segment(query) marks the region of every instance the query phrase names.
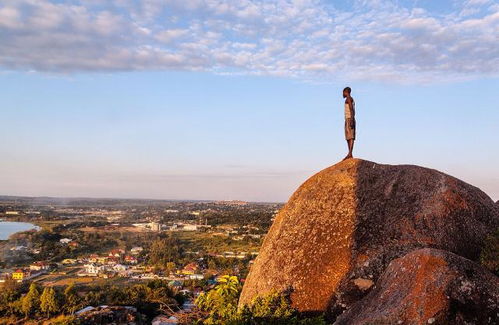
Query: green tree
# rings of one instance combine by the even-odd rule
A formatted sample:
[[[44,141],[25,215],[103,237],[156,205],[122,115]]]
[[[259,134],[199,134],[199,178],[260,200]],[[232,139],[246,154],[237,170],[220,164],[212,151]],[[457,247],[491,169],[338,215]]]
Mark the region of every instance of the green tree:
[[[50,314],[54,314],[58,309],[58,305],[56,297],[55,290],[51,287],[45,287],[40,298],[40,308],[42,312],[46,313],[47,317],[51,316],[50,315]]]
[[[17,308],[15,303],[19,298],[21,293],[20,286],[15,279],[11,279],[13,278],[9,276],[4,279],[3,285],[0,291],[0,316],[10,315],[14,314]]]
[[[72,283],[66,287],[64,291],[64,306],[65,312],[66,312],[72,315],[76,311],[81,307],[81,300],[77,293],[74,283]]]
[[[36,284],[35,283],[31,283],[28,293],[21,299],[21,310],[24,314],[26,318],[27,317],[36,313],[39,307],[40,303],[40,296],[39,291]]]
[[[195,302],[199,309],[208,313],[208,318],[203,322],[206,324],[225,324],[234,319],[237,315],[237,308],[238,298],[241,290],[241,286],[237,277],[226,275],[220,278],[218,283],[213,290],[211,290],[207,293],[203,293],[199,295]]]
[[[163,268],[166,267],[168,262],[177,262],[181,257],[181,246],[178,240],[172,236],[166,236],[168,237],[158,239],[154,241],[151,245],[149,256],[149,263],[153,265],[159,266]]]

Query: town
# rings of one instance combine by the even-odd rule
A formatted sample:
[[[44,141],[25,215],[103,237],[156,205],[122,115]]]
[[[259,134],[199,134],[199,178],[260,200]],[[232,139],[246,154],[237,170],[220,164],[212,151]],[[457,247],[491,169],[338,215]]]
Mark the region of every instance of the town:
[[[175,324],[179,314],[188,314],[196,297],[214,287],[222,276],[236,276],[242,283],[276,214],[282,205],[278,203],[255,203],[239,201],[172,201],[150,200],[78,199],[0,197],[0,223],[27,223],[33,225],[32,229],[13,233],[5,240],[0,241],[0,281],[5,285],[14,282],[19,285],[35,283],[42,288],[64,288],[75,285],[81,297],[95,288],[109,285],[122,287],[155,281],[163,284],[175,293],[182,295],[181,304],[165,310],[155,310],[146,315],[153,324],[160,324],[159,319]],[[102,307],[88,304],[82,298],[73,315],[87,316]],[[15,318],[15,312],[11,312],[10,318]]]

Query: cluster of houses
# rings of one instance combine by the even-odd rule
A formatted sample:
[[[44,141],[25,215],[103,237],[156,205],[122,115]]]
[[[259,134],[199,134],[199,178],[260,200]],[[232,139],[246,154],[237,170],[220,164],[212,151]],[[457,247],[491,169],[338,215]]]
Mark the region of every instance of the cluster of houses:
[[[21,282],[29,280],[41,275],[47,272],[51,269],[51,265],[45,262],[41,261],[33,262],[29,267],[14,269],[16,270],[3,270],[0,275],[0,282],[4,282],[9,277],[18,282]]]
[[[134,247],[130,250],[130,254],[126,254],[125,249],[114,249],[104,256],[100,256],[96,254],[92,254],[86,258],[76,261],[69,259],[64,260],[62,264],[75,264],[79,262],[85,263],[81,272],[78,273],[79,276],[99,276],[106,277],[118,275],[127,277],[136,272],[137,271],[142,271],[142,267],[132,267],[137,265],[139,261],[137,256],[142,252],[143,248],[141,247]]]
[[[164,230],[171,231],[199,231],[211,228],[211,226],[206,224],[195,224],[179,222],[174,223],[170,225],[161,224],[153,221],[154,222],[140,223],[134,223],[133,226],[138,228],[147,229],[155,232],[166,231]]]
[[[161,224],[153,221],[154,222],[138,223],[133,224],[134,227],[151,230],[155,232],[166,231],[205,231],[212,234],[214,236],[224,236],[229,237],[234,240],[242,240],[246,238],[259,239],[263,237],[258,227],[247,225],[237,229],[230,225],[221,225],[214,227],[206,223],[204,224],[197,224],[181,222],[175,222],[170,225]]]

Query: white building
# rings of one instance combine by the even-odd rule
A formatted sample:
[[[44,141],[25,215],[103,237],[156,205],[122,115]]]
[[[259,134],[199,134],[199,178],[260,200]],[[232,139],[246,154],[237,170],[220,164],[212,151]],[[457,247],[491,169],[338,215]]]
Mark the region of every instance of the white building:
[[[130,251],[132,254],[136,255],[140,254],[143,250],[143,248],[141,247],[133,247]]]
[[[100,272],[102,268],[93,263],[89,263],[91,264],[85,264],[84,266],[85,270],[85,274],[86,273],[89,275],[97,276]]]
[[[117,272],[122,272],[127,270],[129,268],[125,265],[121,264],[117,264],[113,266],[112,269]]]
[[[183,226],[183,230],[186,231],[196,231],[198,230],[198,226],[193,224],[186,224]]]
[[[35,271],[47,270],[49,269],[49,265],[48,264],[44,262],[38,261],[39,262],[35,262],[30,265],[30,270]]]
[[[150,221],[149,226],[152,231],[158,232],[161,231],[161,224],[160,224],[156,222],[151,222]]]
[[[61,240],[60,238],[60,243],[65,244],[67,244],[71,242],[73,240],[69,238],[62,238]]]

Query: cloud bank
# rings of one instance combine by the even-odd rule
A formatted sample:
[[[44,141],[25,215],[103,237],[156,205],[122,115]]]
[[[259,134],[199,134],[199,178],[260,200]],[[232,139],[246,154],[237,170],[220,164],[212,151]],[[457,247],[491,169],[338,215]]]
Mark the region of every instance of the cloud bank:
[[[339,2],[304,0],[237,0],[114,0],[51,1],[47,0],[0,0],[0,68],[6,70],[34,71],[58,73],[161,70],[209,71],[219,74],[243,74],[276,76],[309,81],[358,80],[370,80],[406,83],[452,81],[499,76],[499,3],[493,0],[439,1],[441,8],[435,8],[434,1],[393,1],[363,0]]]

